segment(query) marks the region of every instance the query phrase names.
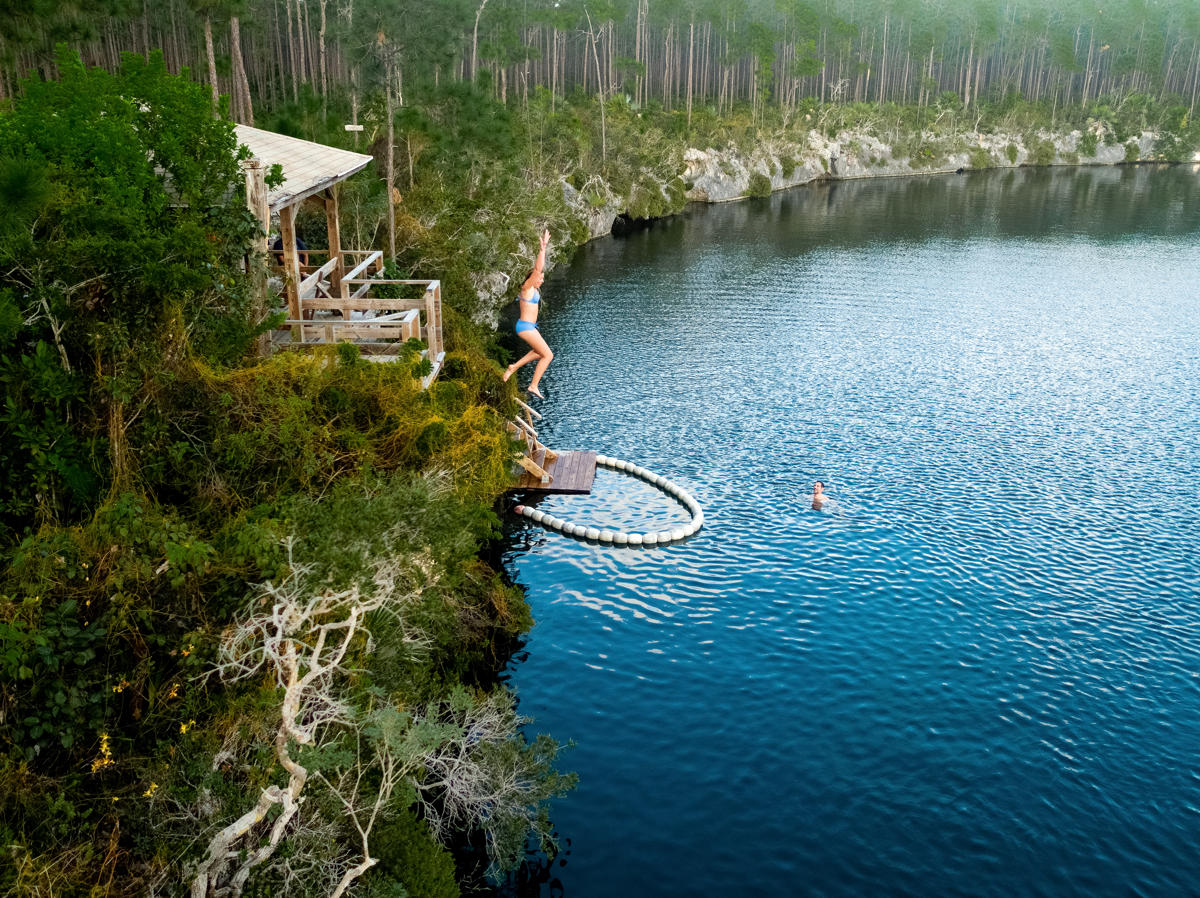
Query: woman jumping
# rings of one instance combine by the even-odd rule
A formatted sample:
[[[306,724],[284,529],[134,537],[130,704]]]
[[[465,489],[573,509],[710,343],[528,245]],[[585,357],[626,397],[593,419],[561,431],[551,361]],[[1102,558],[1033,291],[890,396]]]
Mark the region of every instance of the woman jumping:
[[[534,396],[545,398],[539,390],[538,385],[554,354],[540,333],[536,322],[541,298],[539,288],[544,281],[544,267],[546,250],[550,237],[548,229],[540,236],[540,249],[533,268],[518,293],[520,314],[515,328],[516,334],[533,348],[521,358],[508,366],[502,380],[507,381],[517,371],[529,362],[538,360],[528,388],[528,392]]]

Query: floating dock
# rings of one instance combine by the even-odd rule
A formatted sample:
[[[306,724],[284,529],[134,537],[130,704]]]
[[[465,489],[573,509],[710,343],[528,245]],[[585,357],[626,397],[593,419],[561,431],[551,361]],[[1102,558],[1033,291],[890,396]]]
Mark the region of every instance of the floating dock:
[[[551,478],[545,483],[542,477],[525,469],[510,489],[514,491],[523,491],[533,494],[560,494],[581,495],[590,494],[595,476],[597,452],[593,451],[562,451],[555,453],[539,448],[532,456],[532,461]]]

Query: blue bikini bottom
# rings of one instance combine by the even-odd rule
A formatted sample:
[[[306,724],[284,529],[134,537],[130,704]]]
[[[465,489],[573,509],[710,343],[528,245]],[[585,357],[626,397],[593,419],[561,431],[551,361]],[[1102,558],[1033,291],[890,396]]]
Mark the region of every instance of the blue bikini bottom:
[[[538,327],[536,323],[523,320],[518,320],[516,323],[515,332],[518,334],[530,330],[538,330]]]

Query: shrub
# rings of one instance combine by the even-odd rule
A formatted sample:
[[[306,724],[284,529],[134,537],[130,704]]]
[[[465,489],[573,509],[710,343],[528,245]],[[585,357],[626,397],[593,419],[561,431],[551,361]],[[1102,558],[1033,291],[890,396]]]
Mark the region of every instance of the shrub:
[[[1138,143],[1131,139],[1125,146],[1125,150],[1124,161],[1128,163],[1138,162],[1140,156],[1140,149]]]
[[[1029,142],[1030,150],[1027,164],[1039,166],[1047,166],[1053,164],[1057,157],[1057,150],[1051,140],[1034,139]]]
[[[991,155],[987,150],[982,147],[974,147],[969,152],[969,166],[973,169],[984,169],[992,167],[994,163]]]
[[[783,155],[780,160],[780,168],[783,178],[788,179],[792,177],[796,167],[796,160],[790,155]]]
[[[1010,142],[1006,147],[1005,152],[1010,164],[1016,165],[1018,157],[1018,149],[1016,145]]]
[[[1084,132],[1079,142],[1078,147],[1079,154],[1084,157],[1095,157],[1097,153],[1099,145],[1099,137],[1095,132],[1089,129]]]
[[[750,177],[747,189],[747,195],[751,197],[765,197],[770,195],[772,191],[772,187],[770,179],[765,175],[759,172],[756,172]]]
[[[425,822],[416,818],[410,811],[406,810],[377,832],[372,841],[372,851],[379,860],[380,872],[401,883],[411,898],[458,898],[460,892],[455,877],[455,866],[452,856],[434,841]]]

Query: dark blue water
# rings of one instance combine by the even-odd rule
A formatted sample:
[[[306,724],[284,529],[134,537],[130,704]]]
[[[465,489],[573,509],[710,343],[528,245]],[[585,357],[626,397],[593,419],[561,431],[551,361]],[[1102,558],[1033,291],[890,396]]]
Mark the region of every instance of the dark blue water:
[[[562,759],[581,784],[554,807],[554,823],[569,848],[553,871],[568,898],[719,895],[1200,895],[1200,175],[1189,167],[998,173],[810,186],[762,201],[701,208],[625,238],[596,241],[545,285],[542,330],[558,354],[546,379],[546,442],[564,448],[591,448],[639,463],[689,488],[705,508],[708,526],[688,543],[657,550],[600,548],[512,520],[505,563],[527,591],[538,621],[511,676],[534,729],[576,744]],[[644,483],[601,470],[592,497],[553,497],[539,505],[572,521],[650,530],[687,515]],[[813,512],[808,494],[822,478],[837,506]]]

